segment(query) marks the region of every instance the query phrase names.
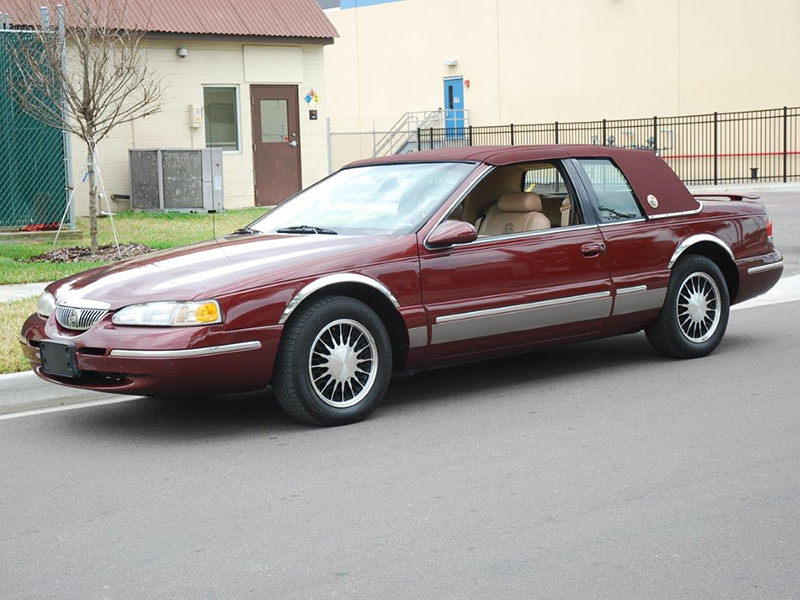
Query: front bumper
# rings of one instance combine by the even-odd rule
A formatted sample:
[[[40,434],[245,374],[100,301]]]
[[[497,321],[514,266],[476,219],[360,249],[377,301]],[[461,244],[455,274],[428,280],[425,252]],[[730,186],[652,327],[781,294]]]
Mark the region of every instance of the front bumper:
[[[220,325],[204,327],[179,328],[117,327],[105,319],[87,331],[80,332],[64,330],[52,318],[46,319],[33,314],[24,323],[20,340],[23,352],[37,375],[46,380],[67,386],[121,394],[160,395],[203,395],[263,390],[270,382],[273,365],[283,327],[276,326],[227,331]],[[64,378],[42,373],[39,347],[42,340],[71,341],[76,345],[76,358],[81,377],[76,379]]]

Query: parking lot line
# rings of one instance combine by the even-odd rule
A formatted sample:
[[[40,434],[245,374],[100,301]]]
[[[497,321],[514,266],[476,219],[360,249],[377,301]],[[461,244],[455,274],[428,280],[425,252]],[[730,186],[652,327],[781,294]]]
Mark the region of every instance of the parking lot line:
[[[144,399],[145,397],[126,396],[95,400],[71,404],[14,412],[0,415],[0,421],[51,413],[115,404]]]

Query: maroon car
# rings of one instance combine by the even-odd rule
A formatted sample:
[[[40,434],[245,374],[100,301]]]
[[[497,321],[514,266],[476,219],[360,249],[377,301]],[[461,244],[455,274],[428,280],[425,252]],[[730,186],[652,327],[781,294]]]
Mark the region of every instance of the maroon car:
[[[323,425],[350,423],[366,417],[384,396],[392,374],[529,350],[555,344],[644,331],[657,352],[670,357],[691,358],[707,355],[722,341],[731,305],[767,292],[782,276],[782,258],[772,244],[772,226],[763,205],[734,196],[713,199],[693,197],[667,165],[653,153],[592,146],[455,148],[356,162],[299,194],[234,235],[95,269],[50,284],[23,328],[21,342],[36,374],[55,383],[107,392],[152,395],[186,395],[260,390],[271,384],[282,407],[297,420]]]

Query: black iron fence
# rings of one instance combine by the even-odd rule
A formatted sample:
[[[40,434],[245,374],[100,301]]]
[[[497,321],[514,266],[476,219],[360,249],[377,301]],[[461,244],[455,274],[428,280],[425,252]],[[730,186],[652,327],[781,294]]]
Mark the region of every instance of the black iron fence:
[[[685,183],[695,185],[752,182],[784,182],[800,180],[800,107],[668,117],[576,122],[558,122],[538,124],[426,129],[418,132],[418,149],[497,145],[585,144],[654,151],[663,158]]]

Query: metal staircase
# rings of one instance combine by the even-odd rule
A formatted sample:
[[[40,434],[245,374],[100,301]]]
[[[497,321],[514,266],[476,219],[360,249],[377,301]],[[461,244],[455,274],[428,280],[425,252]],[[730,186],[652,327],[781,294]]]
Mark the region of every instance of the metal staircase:
[[[419,141],[418,132],[424,129],[443,127],[445,123],[445,110],[439,110],[410,112],[406,113],[374,144],[373,157],[377,157],[405,153],[417,150]]]

